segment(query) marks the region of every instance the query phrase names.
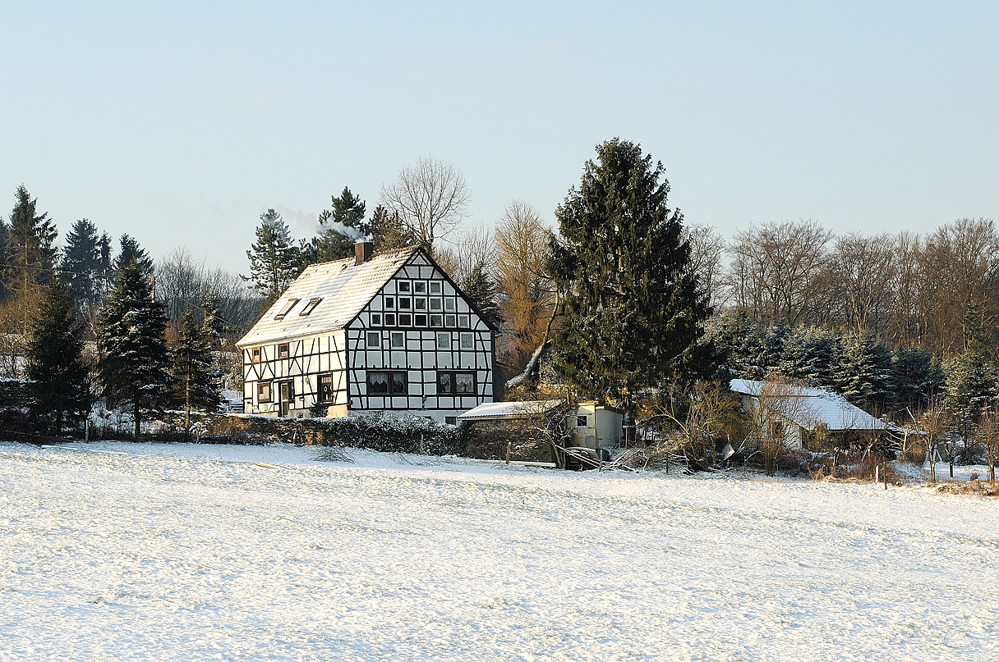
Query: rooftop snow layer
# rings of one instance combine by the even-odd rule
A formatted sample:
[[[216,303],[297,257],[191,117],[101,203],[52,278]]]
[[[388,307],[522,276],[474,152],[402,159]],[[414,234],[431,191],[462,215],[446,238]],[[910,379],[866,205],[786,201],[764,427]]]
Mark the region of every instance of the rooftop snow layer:
[[[890,429],[889,425],[850,403],[841,395],[821,389],[780,383],[768,396],[771,400],[781,400],[779,410],[788,418],[801,427],[811,431],[821,424],[831,431],[852,430],[881,430]],[[764,393],[765,382],[751,380],[733,379],[730,383],[730,389],[734,392],[758,398]]]
[[[527,418],[547,412],[561,404],[561,400],[541,400],[539,401],[495,402],[482,404],[458,416],[458,421]]]
[[[375,295],[419,248],[408,248],[375,255],[358,265],[353,257],[331,262],[309,265],[237,344],[242,347],[326,332],[343,328],[368,304]],[[321,300],[309,314],[301,315],[310,301],[317,298]],[[290,310],[283,310],[292,300],[298,300]],[[275,319],[280,312],[287,312],[281,319]]]

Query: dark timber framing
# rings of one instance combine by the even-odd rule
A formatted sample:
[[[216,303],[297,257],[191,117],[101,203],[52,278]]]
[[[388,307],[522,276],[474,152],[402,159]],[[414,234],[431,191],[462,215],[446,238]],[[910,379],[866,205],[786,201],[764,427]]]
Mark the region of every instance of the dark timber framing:
[[[243,351],[244,408],[247,413],[296,416],[322,415],[341,416],[351,412],[376,411],[407,412],[444,421],[494,398],[494,331],[452,281],[422,249],[406,249],[378,276],[384,279],[347,322],[292,338],[271,334],[255,345],[253,329],[238,344]],[[350,282],[340,292],[316,294],[319,286],[307,281],[347,273],[347,269],[363,269],[351,259],[317,266],[313,272],[305,272],[257,323],[259,327],[283,311],[282,320],[304,319],[298,310],[319,298],[307,318],[320,317],[325,306],[332,306],[338,297],[351,297]],[[385,394],[369,387],[369,372],[397,374]],[[258,383],[271,382],[269,403],[260,401]],[[458,392],[457,380],[465,387],[471,382],[472,392]],[[383,374],[374,379],[380,391]],[[370,258],[372,270],[381,256]],[[444,378],[450,389],[440,387]],[[405,376],[405,388],[399,388]]]

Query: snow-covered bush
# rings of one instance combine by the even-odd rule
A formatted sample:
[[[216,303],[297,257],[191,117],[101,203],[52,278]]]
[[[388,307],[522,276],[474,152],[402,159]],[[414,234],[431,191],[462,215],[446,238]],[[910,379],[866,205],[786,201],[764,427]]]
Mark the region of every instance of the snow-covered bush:
[[[413,453],[429,455],[461,454],[467,443],[463,429],[439,423],[427,418],[396,416],[378,413],[356,415],[340,418],[323,419],[316,421],[320,426],[318,443],[329,446],[341,446],[370,449],[375,451]]]

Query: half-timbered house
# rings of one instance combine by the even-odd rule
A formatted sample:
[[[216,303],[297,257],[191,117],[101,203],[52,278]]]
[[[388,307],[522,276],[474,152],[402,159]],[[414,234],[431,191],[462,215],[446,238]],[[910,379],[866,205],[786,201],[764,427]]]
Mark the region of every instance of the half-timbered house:
[[[345,416],[352,412],[399,412],[429,417],[442,422],[453,422],[458,414],[494,398],[494,329],[424,249],[412,248],[373,255],[371,242],[356,244],[353,258],[309,266],[237,344],[243,353],[244,403],[245,412],[283,416]]]

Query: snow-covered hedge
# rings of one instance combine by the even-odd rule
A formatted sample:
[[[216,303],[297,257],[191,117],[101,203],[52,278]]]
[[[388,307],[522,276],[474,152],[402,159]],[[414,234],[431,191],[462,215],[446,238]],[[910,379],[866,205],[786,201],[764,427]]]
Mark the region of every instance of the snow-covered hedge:
[[[381,414],[363,414],[341,418],[313,419],[322,425],[321,439],[316,442],[330,446],[345,446],[387,452],[398,452],[437,455],[459,454],[463,452],[467,441],[461,428],[443,424],[425,418],[396,416]]]

